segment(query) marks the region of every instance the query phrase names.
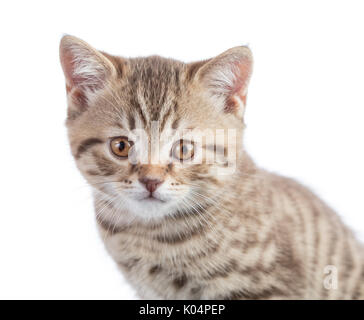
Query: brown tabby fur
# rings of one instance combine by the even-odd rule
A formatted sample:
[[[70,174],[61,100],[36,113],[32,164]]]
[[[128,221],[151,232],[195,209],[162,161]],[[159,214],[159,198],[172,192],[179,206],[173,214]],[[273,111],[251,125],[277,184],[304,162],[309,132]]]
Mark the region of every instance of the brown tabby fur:
[[[243,117],[246,93],[243,89],[250,75],[251,54],[248,48],[240,47],[231,49],[214,59],[188,64],[158,56],[128,59],[101,53],[75,37],[65,36],[61,42],[61,59],[66,78],[69,103],[67,125],[71,148],[78,167],[93,189],[97,219],[101,235],[107,249],[128,281],[132,284],[142,298],[163,299],[364,299],[364,278],[363,249],[351,232],[331,209],[307,189],[293,180],[279,176],[258,168],[245,152],[241,143],[237,144],[236,172],[229,175],[217,175],[214,169],[225,166],[216,163],[189,165],[173,162],[166,164],[133,164],[111,156],[107,139],[120,135],[120,131],[144,128],[150,135],[151,121],[159,121],[161,134],[168,140],[168,130],[188,128],[237,129],[239,142],[242,138],[244,130]],[[144,218],[143,203],[135,207],[123,207],[127,191],[139,184],[138,179],[146,176],[157,177],[177,197],[184,197],[193,187],[196,192],[187,205],[172,207],[168,213]],[[210,90],[218,90],[209,79],[218,70],[239,56],[248,60],[239,72],[242,80],[225,100]],[[324,288],[325,269],[329,265],[336,266],[338,273],[338,288]],[[82,63],[82,69],[76,77],[72,72],[77,63]],[[234,98],[238,94],[243,103],[236,104]],[[213,146],[215,152],[220,146]]]

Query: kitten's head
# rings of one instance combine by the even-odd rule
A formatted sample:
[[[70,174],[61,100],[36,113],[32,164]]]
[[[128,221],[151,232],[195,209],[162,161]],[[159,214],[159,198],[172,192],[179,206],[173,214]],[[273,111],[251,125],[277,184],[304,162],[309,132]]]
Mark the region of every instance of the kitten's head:
[[[61,40],[60,51],[61,62],[65,76],[68,100],[68,113],[67,124],[72,152],[82,174],[104,201],[118,210],[119,214],[125,213],[141,219],[155,219],[180,212],[198,213],[207,204],[217,200],[223,186],[230,180],[242,151],[243,118],[248,82],[252,67],[251,51],[246,47],[235,47],[214,58],[204,61],[186,64],[181,62],[156,56],[130,59],[112,56],[96,50],[78,38],[66,36]]]

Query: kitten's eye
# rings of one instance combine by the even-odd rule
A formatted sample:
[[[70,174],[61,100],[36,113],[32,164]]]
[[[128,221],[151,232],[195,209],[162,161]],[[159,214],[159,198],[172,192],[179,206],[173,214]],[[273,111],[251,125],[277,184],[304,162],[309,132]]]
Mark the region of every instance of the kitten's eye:
[[[128,157],[129,151],[132,145],[132,142],[127,139],[129,138],[125,137],[116,137],[111,140],[110,145],[112,151],[115,155],[119,157],[126,158]]]
[[[171,153],[173,157],[179,160],[188,160],[193,158],[194,154],[194,143],[190,141],[180,140],[176,142],[172,148]]]

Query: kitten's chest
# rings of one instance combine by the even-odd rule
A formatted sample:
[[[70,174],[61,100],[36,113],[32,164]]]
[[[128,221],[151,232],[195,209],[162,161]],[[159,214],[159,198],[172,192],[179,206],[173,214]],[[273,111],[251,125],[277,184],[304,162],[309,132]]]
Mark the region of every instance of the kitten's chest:
[[[156,246],[136,238],[134,239],[130,238],[126,239],[122,234],[116,234],[104,240],[106,248],[111,255],[126,278],[133,286],[137,291],[140,297],[146,299],[200,299],[206,284],[197,276],[205,266],[181,245],[176,244],[172,246]]]
[[[152,299],[218,299],[223,298],[227,291],[237,288],[253,286],[255,280],[250,272],[261,260],[261,248],[255,246],[248,250],[241,245],[244,238],[252,239],[244,226],[236,215],[215,224],[208,220],[205,224],[181,221],[180,225],[176,222],[155,227],[144,227],[140,226],[123,229],[114,229],[112,233],[100,225],[101,236],[107,249],[127,279],[137,291],[140,297]],[[262,261],[269,264],[274,257]]]

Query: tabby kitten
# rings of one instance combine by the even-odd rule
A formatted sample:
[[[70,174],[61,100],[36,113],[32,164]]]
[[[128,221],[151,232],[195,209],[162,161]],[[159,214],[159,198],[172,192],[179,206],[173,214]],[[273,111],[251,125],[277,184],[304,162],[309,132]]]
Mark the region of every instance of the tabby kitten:
[[[248,47],[235,47],[212,59],[193,63],[185,63],[157,56],[130,59],[113,56],[96,50],[80,39],[64,35],[60,45],[60,57],[66,80],[68,103],[67,125],[71,148],[79,170],[93,189],[97,223],[106,247],[122,272],[143,299],[364,299],[364,278],[363,249],[351,232],[331,209],[307,189],[291,179],[281,177],[258,168],[244,150],[242,142],[244,130],[244,113],[248,83],[252,70],[252,56]],[[198,138],[197,130],[209,132],[213,136]]]

